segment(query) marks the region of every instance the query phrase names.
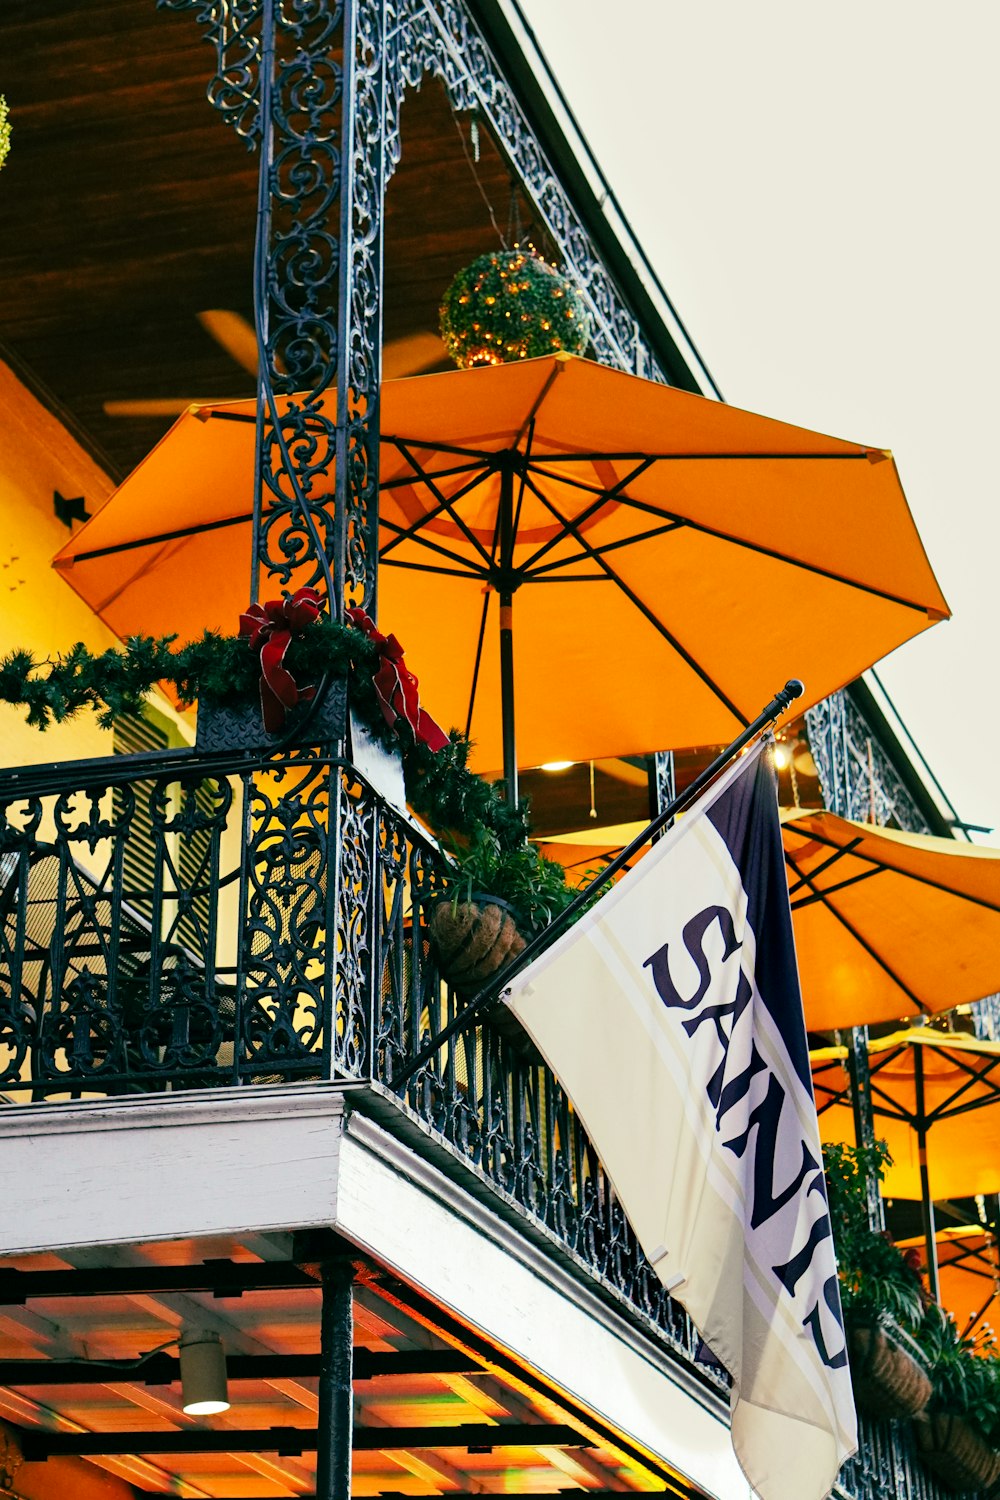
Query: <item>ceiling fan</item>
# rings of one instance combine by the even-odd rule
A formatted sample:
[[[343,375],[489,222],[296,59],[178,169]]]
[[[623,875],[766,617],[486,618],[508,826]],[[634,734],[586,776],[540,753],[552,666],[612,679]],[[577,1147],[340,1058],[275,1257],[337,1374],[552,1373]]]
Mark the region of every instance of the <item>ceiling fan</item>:
[[[441,338],[435,333],[421,332],[383,343],[383,379],[390,379],[419,374],[450,365]],[[256,377],[258,365],[256,333],[251,323],[242,315],[230,309],[209,309],[196,314],[202,327],[232,358],[247,373]],[[134,417],[157,418],[178,416],[198,401],[191,397],[112,399],[103,403],[104,413],[110,417]]]

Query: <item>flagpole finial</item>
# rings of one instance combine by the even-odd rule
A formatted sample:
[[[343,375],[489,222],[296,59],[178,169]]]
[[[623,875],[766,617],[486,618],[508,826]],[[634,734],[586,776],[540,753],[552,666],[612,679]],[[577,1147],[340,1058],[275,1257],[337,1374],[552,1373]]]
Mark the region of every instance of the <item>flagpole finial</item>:
[[[789,703],[795,699],[802,696],[804,692],[804,685],[800,679],[792,678],[787,681],[781,695],[786,697]]]

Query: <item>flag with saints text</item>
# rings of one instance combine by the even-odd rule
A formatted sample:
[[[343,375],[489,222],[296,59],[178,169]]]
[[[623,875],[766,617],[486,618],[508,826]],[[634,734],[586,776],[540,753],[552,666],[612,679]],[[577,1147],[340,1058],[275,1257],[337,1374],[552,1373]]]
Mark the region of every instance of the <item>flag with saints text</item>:
[[[648,1261],[732,1378],[732,1438],[737,1459],[761,1500],[823,1500],[858,1441],[783,861],[772,755],[762,741],[742,757],[609,893],[516,979],[504,997],[559,1077],[598,1152]]]

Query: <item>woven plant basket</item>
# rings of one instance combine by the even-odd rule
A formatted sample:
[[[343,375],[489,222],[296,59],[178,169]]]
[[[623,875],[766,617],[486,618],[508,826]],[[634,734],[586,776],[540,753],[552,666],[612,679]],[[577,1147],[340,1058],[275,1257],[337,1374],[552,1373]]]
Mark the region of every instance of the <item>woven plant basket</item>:
[[[960,1417],[938,1413],[931,1413],[914,1424],[918,1449],[924,1463],[950,1492],[960,1494],[987,1491],[1000,1479],[1000,1453],[988,1445],[978,1432]]]
[[[525,943],[506,904],[497,898],[477,894],[469,901],[442,900],[436,904],[430,918],[429,933],[442,976],[458,990],[475,990],[521,952]]]
[[[916,1348],[900,1329],[880,1323],[859,1323],[851,1326],[848,1335],[851,1370],[855,1401],[859,1410],[877,1418],[888,1419],[917,1416],[925,1408],[932,1393],[932,1385],[925,1366]]]

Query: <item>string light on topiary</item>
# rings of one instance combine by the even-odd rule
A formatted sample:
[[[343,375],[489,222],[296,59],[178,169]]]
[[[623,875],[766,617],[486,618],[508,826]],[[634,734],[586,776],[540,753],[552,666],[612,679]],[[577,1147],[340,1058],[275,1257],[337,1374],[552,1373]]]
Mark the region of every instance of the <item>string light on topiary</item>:
[[[12,131],[9,121],[9,111],[6,98],[0,93],[0,168],[2,168],[7,158],[9,151]]]
[[[562,352],[583,354],[589,340],[589,322],[583,297],[571,281],[530,247],[517,248],[483,254],[456,275],[445,294],[440,311],[441,335],[451,357],[460,368],[498,364]]]

